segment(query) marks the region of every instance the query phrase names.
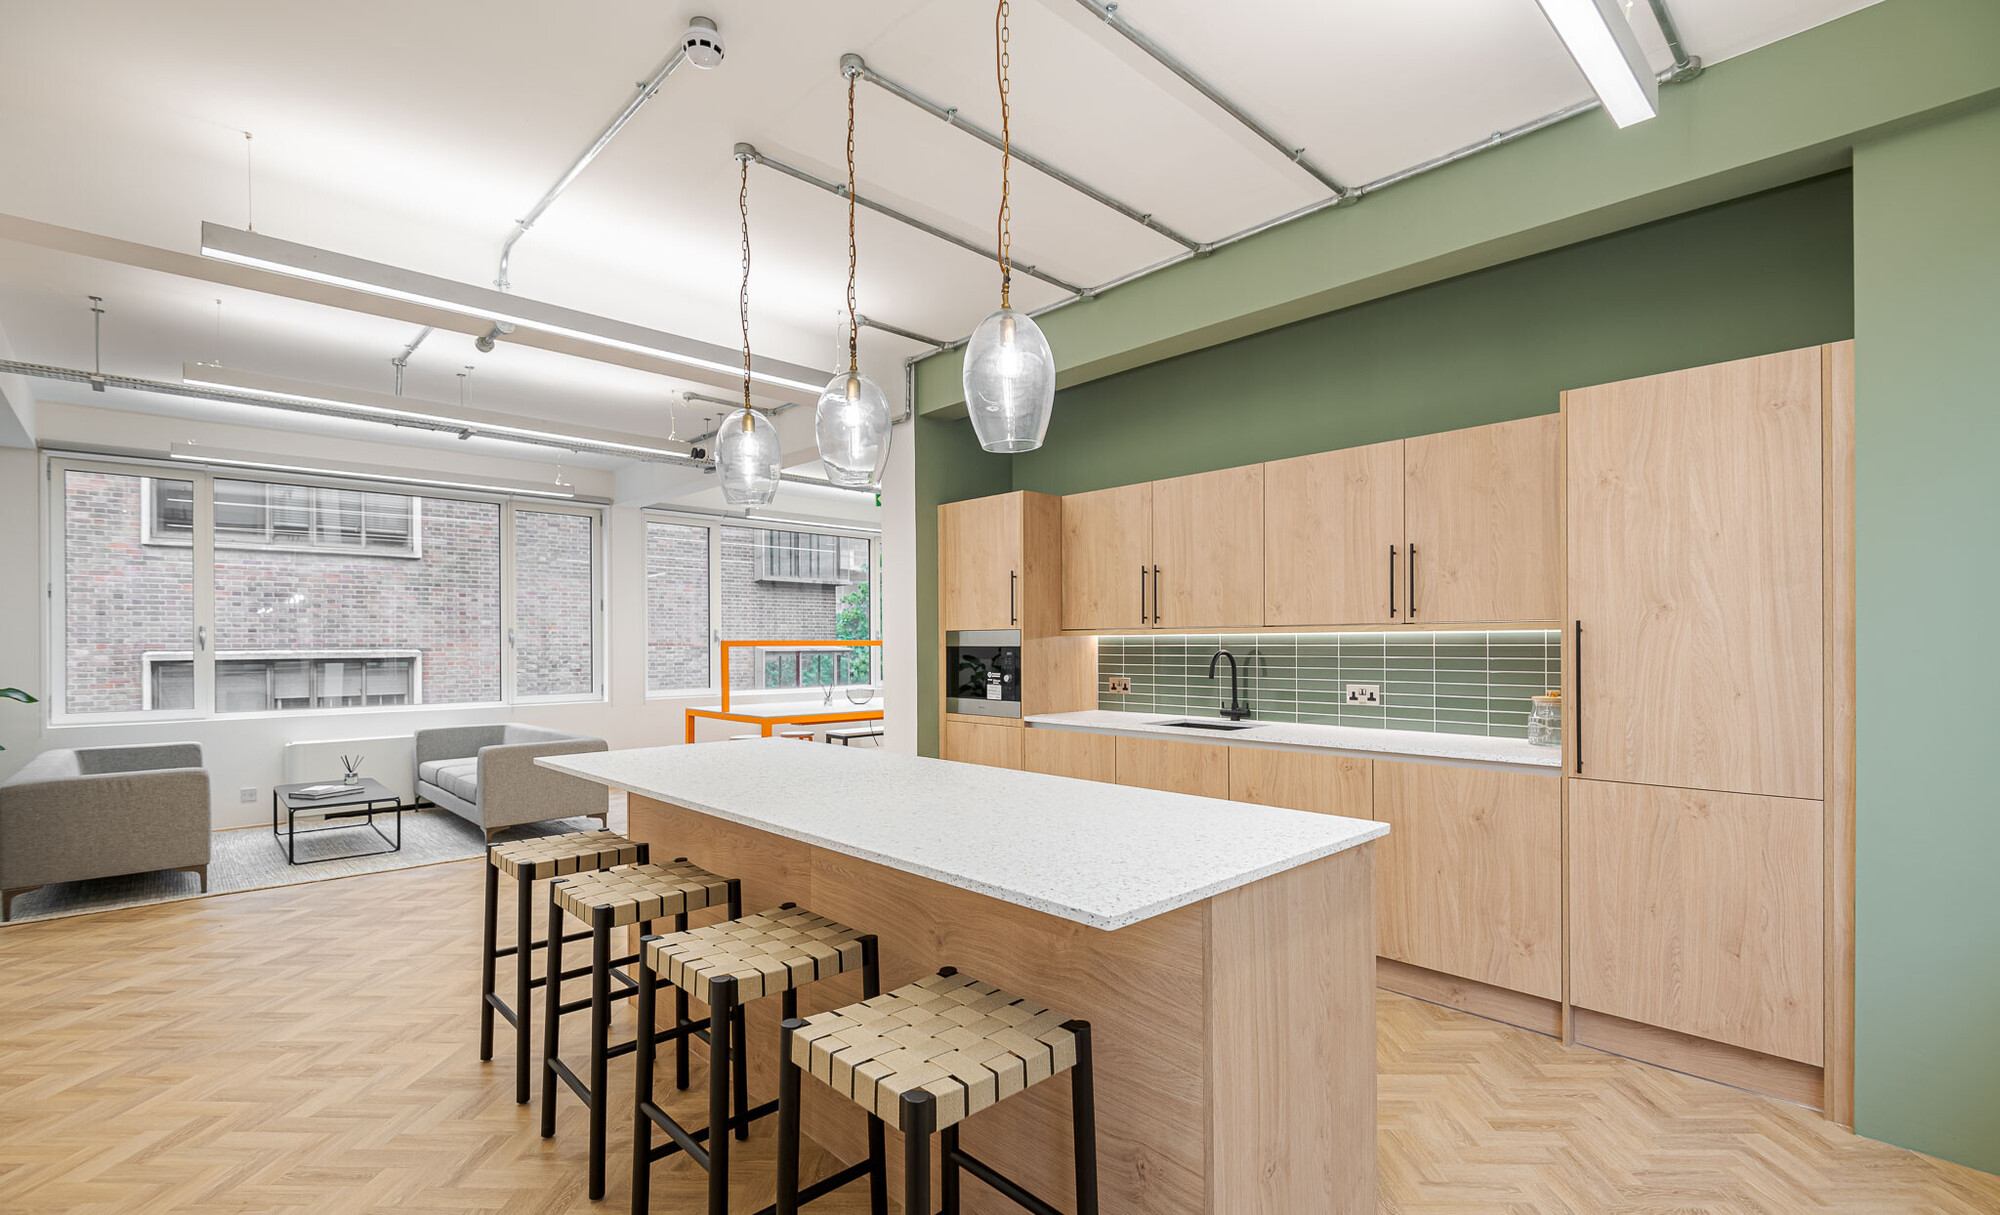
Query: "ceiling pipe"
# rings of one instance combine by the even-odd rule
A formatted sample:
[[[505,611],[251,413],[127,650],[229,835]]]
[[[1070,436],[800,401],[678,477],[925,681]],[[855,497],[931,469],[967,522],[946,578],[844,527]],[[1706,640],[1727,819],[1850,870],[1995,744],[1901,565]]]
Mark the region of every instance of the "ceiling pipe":
[[[939,339],[862,315],[856,315],[855,322],[858,326],[871,328],[924,344],[939,348],[945,347],[947,343]]]
[[[434,326],[424,326],[399,354],[390,360],[395,369],[394,386],[394,395],[402,395],[404,387],[404,374],[411,356],[434,331]]]
[[[0,374],[17,374],[27,377],[115,388],[229,404],[235,404],[454,435],[463,438],[482,438],[581,454],[602,455],[632,461],[714,470],[714,459],[666,452],[635,452],[623,445],[599,443],[580,437],[540,438],[493,430],[478,422],[438,418],[394,417],[322,403],[133,377],[0,359]],[[877,491],[836,485],[827,480],[786,472],[780,476],[781,481],[872,494]]]
[[[1016,160],[1068,186],[1096,202],[1192,251],[1200,252],[1205,248],[1203,244],[1156,220],[1150,212],[1144,212],[1112,197],[963,116],[957,107],[947,107],[875,72],[859,54],[847,53],[840,58],[842,76],[865,81],[966,133],[997,150],[1005,150]]]
[[[1649,0],[1650,6],[1661,33],[1674,59],[1674,71],[1670,74],[1662,74],[1661,83],[1677,83],[1693,79],[1705,69],[1699,57],[1691,55],[1684,46],[1675,20],[1668,7],[1667,0]]]
[[[853,201],[861,206],[991,261],[998,261],[997,251],[947,231],[909,214],[857,194]],[[848,195],[847,185],[827,180],[798,167],[764,156],[749,143],[737,143],[732,154],[845,199]],[[1015,260],[1011,263],[1014,270],[1045,282],[1073,295],[1082,296],[1089,294],[1089,289]]]
[[[1358,200],[1360,192],[1349,189],[1306,157],[1306,148],[1291,145],[1255,119],[1186,64],[1117,15],[1118,3],[1103,3],[1098,0],[1077,0],[1081,5],[1138,48],[1205,97],[1246,128],[1333,192],[1336,205]]]

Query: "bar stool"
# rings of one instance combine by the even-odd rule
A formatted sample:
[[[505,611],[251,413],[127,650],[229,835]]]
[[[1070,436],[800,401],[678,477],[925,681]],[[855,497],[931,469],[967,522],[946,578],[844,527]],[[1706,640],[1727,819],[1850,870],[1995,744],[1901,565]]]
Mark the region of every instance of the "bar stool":
[[[532,951],[546,948],[547,941],[532,939],[532,884],[538,880],[648,860],[648,846],[607,830],[599,829],[488,845],[485,879],[485,920],[482,958],[480,1060],[492,1060],[495,1011],[516,1030],[516,1102],[525,1105],[530,1099],[531,992],[546,980],[532,977]],[[516,945],[497,948],[498,890],[502,873],[516,880],[518,888]],[[516,999],[511,1007],[496,994],[496,962],[502,957],[517,957]],[[579,939],[586,934],[576,934],[567,939]]]
[[[648,932],[654,920],[672,916],[676,931],[686,931],[689,912],[725,905],[732,919],[741,913],[740,881],[714,875],[677,857],[673,863],[632,865],[556,880],[550,888],[541,1119],[542,1138],[555,1136],[558,1079],[568,1086],[589,1109],[589,1197],[601,1198],[605,1189],[606,1085],[609,1060],[635,1051],[639,1042],[676,1041],[681,1087],[687,1085],[688,1039],[708,1023],[690,1021],[685,996],[677,1002],[675,1027],[660,1032],[651,1020],[637,1023],[634,1041],[609,1044],[610,1001],[628,997],[639,985],[620,969],[639,960],[639,953],[613,959],[610,940],[611,929],[639,923]],[[587,1008],[591,1011],[587,1083],[559,1056],[561,1016]],[[565,973],[561,968],[563,916],[567,913],[591,924],[592,965]],[[591,996],[565,1004],[560,996],[563,979],[591,975]],[[624,986],[617,993],[610,990],[614,978]]]
[[[942,1215],[959,1215],[961,1168],[1035,1215],[1061,1215],[1055,1207],[958,1147],[960,1122],[1067,1069],[1071,1077],[1077,1215],[1097,1215],[1099,1210],[1090,1025],[947,969],[878,998],[799,1020],[790,1017],[782,1025],[776,1215],[796,1215],[799,1205],[846,1183],[837,1176],[799,1190],[801,1071],[810,1073],[867,1110],[874,1122],[893,1117],[904,1134],[904,1212],[930,1212],[930,1136],[941,1136]],[[878,1179],[882,1171],[879,1141],[871,1134],[871,1166]],[[871,1195],[875,1211],[883,1210],[884,1197],[878,1180]]]
[[[878,725],[838,729],[827,729],[825,737],[826,743],[830,745],[836,743],[845,746],[851,746],[854,740],[869,738],[881,739],[884,735],[884,730]]]
[[[860,970],[864,998],[872,999],[880,992],[877,938],[788,903],[771,910],[728,922],[642,940],[637,1007],[640,1025],[653,1022],[657,988],[662,979],[677,989],[677,1001],[691,996],[709,1006],[709,1024],[732,1027],[733,1032],[709,1032],[709,1117],[707,1127],[690,1132],[653,1101],[655,1051],[642,1032],[637,1053],[632,1202],[634,1215],[648,1212],[651,1164],[680,1150],[707,1171],[709,1215],[728,1215],[729,1139],[747,1140],[751,1122],[777,1111],[776,1101],[748,1109],[744,1006],[750,1000],[781,994],[784,1019],[796,1019],[798,989],[814,981]],[[872,1171],[881,1179],[883,1129],[879,1120],[870,1123],[871,1160],[838,1174],[840,1185]],[[655,1148],[652,1131],[657,1126],[669,1141]],[[735,1091],[735,1115],[730,1114],[732,1078]]]
[[[778,736],[785,739],[808,741],[816,741],[816,731],[808,729],[802,730],[795,730],[778,731]]]

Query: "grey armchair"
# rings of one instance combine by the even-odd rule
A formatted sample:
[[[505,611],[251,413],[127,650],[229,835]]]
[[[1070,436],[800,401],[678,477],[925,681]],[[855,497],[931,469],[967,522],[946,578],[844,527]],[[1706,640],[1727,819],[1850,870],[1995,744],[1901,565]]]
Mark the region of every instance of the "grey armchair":
[[[414,733],[417,795],[480,826],[489,841],[500,830],[525,823],[572,817],[597,817],[602,823],[608,815],[609,793],[605,787],[535,765],[536,757],[607,750],[605,740],[533,726],[510,724],[439,728]]]
[[[52,750],[39,755],[0,787],[0,921],[10,917],[14,898],[44,885],[158,870],[194,871],[206,893],[211,831],[210,784],[199,743]]]

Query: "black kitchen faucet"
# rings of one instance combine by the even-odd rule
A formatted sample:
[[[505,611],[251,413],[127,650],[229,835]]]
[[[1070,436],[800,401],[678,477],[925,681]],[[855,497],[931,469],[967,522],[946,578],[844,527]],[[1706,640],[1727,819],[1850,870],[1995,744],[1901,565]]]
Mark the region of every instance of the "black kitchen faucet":
[[[1252,711],[1250,707],[1242,702],[1240,698],[1238,675],[1238,665],[1236,656],[1225,648],[1217,651],[1211,658],[1208,669],[1208,677],[1212,679],[1216,677],[1216,663],[1219,659],[1228,658],[1230,665],[1231,677],[1230,698],[1226,706],[1221,709],[1221,716],[1234,721],[1249,717]]]

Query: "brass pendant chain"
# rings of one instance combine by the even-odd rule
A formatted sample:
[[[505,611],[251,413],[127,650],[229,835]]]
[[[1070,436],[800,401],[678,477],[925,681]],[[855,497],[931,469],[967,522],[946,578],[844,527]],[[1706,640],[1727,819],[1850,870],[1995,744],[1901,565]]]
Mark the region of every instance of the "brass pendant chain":
[[[751,356],[748,305],[751,257],[747,203],[748,157],[740,157],[741,178],[739,194],[739,210],[741,218],[741,282],[739,294],[739,312],[743,341],[744,365],[744,409],[751,410]],[[752,418],[746,413],[743,429],[748,430],[752,427]]]
[[[856,305],[856,270],[857,260],[856,225],[855,113],[856,73],[849,72],[847,82],[848,119],[846,152],[848,176],[847,180],[849,257],[849,273],[847,285],[847,304],[849,316],[848,344],[850,359],[850,374],[858,374],[858,325]]]
[[[1001,199],[998,216],[999,237],[998,242],[1001,277],[1001,302],[1003,309],[1010,306],[1011,271],[1009,174],[1011,155],[1009,88],[1008,70],[1010,65],[1008,46],[1011,37],[1008,22],[1010,11],[1009,0],[999,0],[996,13],[996,62],[1000,101],[1003,150]]]

